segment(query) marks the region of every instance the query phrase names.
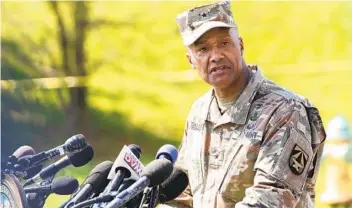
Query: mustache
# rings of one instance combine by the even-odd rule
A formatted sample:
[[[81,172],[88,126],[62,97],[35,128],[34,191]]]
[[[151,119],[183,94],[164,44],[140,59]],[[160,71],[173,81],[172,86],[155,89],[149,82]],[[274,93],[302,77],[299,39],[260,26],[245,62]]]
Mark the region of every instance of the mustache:
[[[208,72],[210,73],[218,69],[223,68],[231,68],[231,64],[227,62],[217,62],[219,63],[214,64],[216,63],[210,65]]]

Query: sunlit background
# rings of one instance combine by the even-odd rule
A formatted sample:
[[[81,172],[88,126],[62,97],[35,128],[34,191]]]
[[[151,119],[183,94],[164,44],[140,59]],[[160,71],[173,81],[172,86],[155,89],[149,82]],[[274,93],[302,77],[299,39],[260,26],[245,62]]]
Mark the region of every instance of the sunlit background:
[[[199,79],[195,71],[191,70],[185,57],[185,50],[175,20],[176,15],[185,10],[208,2],[193,1],[183,2],[170,1],[136,2],[119,1],[113,2],[25,2],[1,2],[1,157],[9,155],[22,144],[31,145],[39,152],[63,143],[69,137],[78,133],[83,133],[96,152],[94,160],[84,167],[64,169],[59,175],[74,175],[81,183],[93,166],[104,160],[114,160],[124,144],[136,143],[142,147],[142,160],[145,164],[152,160],[159,147],[168,143],[178,146],[182,136],[185,120],[191,105],[194,100],[210,88]],[[337,114],[344,116],[352,122],[352,2],[232,2],[232,11],[244,43],[245,60],[250,64],[258,64],[266,76],[287,88],[307,97],[312,103],[318,107],[325,125]],[[317,185],[317,207],[325,207],[320,200],[320,195],[326,188],[327,163],[323,162]],[[65,201],[68,197],[51,195],[44,207],[56,207]],[[351,170],[352,165],[346,165]],[[346,190],[352,187],[342,187]]]

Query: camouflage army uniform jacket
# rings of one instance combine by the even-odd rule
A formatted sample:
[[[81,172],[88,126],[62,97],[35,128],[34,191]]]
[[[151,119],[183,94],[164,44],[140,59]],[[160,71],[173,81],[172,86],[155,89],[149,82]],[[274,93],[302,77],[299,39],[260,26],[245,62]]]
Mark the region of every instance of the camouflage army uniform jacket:
[[[231,207],[314,207],[314,189],[324,142],[326,136],[318,110],[305,99],[280,87],[264,77],[260,69],[255,66],[250,66],[254,74],[234,105],[222,114],[220,113],[212,90],[197,100],[193,105],[187,119],[184,135],[176,165],[187,173],[190,182],[188,187],[181,196],[162,207],[194,207],[198,208]]]

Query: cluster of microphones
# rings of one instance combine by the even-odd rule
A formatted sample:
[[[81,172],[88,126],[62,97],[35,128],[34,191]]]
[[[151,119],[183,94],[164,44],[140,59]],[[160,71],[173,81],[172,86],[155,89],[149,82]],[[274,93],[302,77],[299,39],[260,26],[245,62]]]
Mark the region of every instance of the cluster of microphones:
[[[50,194],[66,195],[70,195],[68,200],[58,207],[61,208],[81,208],[85,207],[98,208],[117,208],[121,207],[134,208],[153,208],[174,199],[180,195],[188,185],[188,177],[182,170],[174,166],[178,156],[178,151],[174,146],[167,144],[162,146],[158,151],[154,160],[145,166],[140,162],[141,152],[141,148],[136,144],[125,145],[122,149],[114,162],[106,160],[100,163],[92,169],[80,186],[76,178],[69,176],[56,177],[56,174],[61,170],[69,166],[79,167],[85,165],[92,160],[94,153],[92,146],[88,144],[82,133],[71,137],[62,145],[49,150],[37,153],[30,146],[23,146],[17,149],[8,159],[1,169],[2,174],[10,174],[16,177],[21,183],[25,197],[26,205],[30,208],[40,208],[44,206],[47,198]],[[43,164],[55,159],[59,159],[44,168]]]

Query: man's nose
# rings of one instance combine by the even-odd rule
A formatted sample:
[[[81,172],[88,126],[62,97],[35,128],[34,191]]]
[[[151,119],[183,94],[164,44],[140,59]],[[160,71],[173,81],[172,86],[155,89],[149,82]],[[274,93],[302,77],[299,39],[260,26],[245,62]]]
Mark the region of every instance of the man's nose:
[[[212,52],[211,53],[211,59],[210,57],[211,62],[216,63],[214,62],[219,62],[220,60],[224,58],[223,52],[217,48],[213,48]]]

